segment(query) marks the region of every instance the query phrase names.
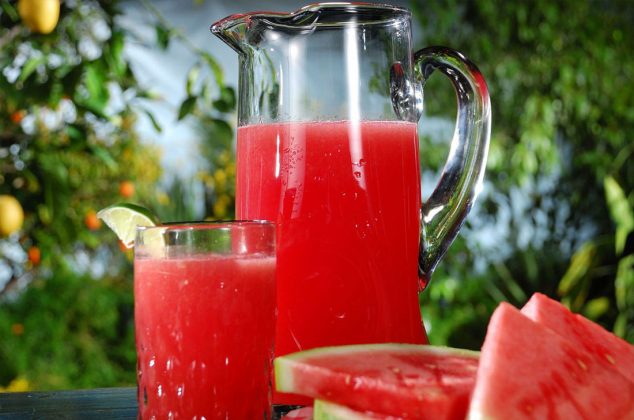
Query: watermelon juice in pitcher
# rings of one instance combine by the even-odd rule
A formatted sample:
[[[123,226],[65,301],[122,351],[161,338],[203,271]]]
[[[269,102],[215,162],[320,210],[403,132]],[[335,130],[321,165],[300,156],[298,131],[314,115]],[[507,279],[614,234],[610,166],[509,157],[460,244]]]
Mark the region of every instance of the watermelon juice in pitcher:
[[[426,286],[434,268],[457,233],[481,186],[490,134],[490,106],[486,83],[476,67],[459,52],[443,47],[428,47],[413,54],[411,46],[411,13],[405,8],[365,3],[324,3],[309,5],[293,13],[262,12],[230,16],[212,25],[211,31],[239,53],[239,69],[236,214],[238,218],[271,220],[277,223],[277,323],[275,345],[276,355],[322,346],[382,342],[426,343],[418,302],[418,292]],[[422,85],[435,69],[449,77],[457,93],[458,106],[457,127],[446,166],[432,195],[421,206],[417,122],[422,110]],[[275,402],[298,401],[277,396]]]
[[[330,122],[265,124],[240,127],[238,133],[237,213],[239,218],[257,217],[277,221],[279,235],[278,276],[282,285],[278,294],[278,354],[330,344],[372,342],[401,342],[420,343],[424,341],[417,296],[417,267],[420,196],[416,125],[408,122],[380,122],[366,121],[356,124],[346,121]],[[353,142],[359,147],[358,156],[349,148]],[[270,164],[278,159],[280,166]]]

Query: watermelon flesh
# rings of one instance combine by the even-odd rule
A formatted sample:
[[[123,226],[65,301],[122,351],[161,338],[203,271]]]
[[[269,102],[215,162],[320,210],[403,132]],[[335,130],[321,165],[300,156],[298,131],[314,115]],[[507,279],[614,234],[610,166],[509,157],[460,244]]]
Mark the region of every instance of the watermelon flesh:
[[[580,315],[573,313],[560,303],[536,292],[521,310],[522,313],[536,322],[545,326],[570,341],[576,346],[595,356],[598,361],[606,368],[618,372],[634,383],[634,347],[620,338]]]
[[[634,419],[634,384],[623,376],[606,369],[584,349],[567,340],[546,327],[533,321],[509,304],[501,303],[491,318],[482,350],[478,372],[469,412],[469,419]]]
[[[378,415],[417,419],[464,419],[468,408],[470,394],[473,389],[478,362],[478,352],[423,345],[399,344],[370,344],[319,348],[278,357],[275,362],[276,391],[293,393],[324,400],[362,412],[369,408]]]
[[[313,420],[313,407],[307,406],[309,407],[304,407],[292,410],[285,414],[282,418],[282,420]]]

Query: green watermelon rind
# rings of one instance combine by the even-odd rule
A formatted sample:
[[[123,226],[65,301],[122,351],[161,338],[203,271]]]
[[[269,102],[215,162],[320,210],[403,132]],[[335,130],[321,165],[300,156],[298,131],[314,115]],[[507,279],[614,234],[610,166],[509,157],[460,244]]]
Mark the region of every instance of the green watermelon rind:
[[[316,399],[314,403],[313,420],[374,420],[378,418],[349,408],[345,406],[329,402],[324,400]]]
[[[293,375],[294,367],[301,366],[304,361],[322,356],[329,356],[343,354],[349,354],[373,352],[382,352],[386,351],[395,352],[404,352],[419,351],[426,354],[445,356],[468,357],[479,358],[481,352],[442,346],[395,343],[381,343],[379,344],[365,344],[323,347],[306,350],[278,357],[274,360],[275,382],[276,390],[280,392],[294,393],[298,391],[294,386]]]

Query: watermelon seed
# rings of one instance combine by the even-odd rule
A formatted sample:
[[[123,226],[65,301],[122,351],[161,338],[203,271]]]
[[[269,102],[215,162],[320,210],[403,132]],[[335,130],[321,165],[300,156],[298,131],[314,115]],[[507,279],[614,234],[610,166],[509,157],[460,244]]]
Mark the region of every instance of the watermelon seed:
[[[581,368],[585,371],[587,370],[587,367],[585,363],[579,359],[577,359],[577,362]]]
[[[350,375],[346,375],[345,380],[345,384],[348,385],[349,385],[351,381],[351,377]]]
[[[616,365],[616,361],[615,360],[610,354],[606,354],[605,356],[608,361],[613,365]]]

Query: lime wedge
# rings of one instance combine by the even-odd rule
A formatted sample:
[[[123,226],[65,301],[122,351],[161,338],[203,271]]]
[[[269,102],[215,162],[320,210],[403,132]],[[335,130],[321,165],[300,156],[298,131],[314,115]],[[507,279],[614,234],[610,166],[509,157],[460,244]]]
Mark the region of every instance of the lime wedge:
[[[155,226],[160,224],[158,218],[145,208],[131,203],[120,203],[108,207],[101,210],[97,213],[97,217],[103,221],[118,237],[127,248],[133,247],[136,233],[137,226]]]

